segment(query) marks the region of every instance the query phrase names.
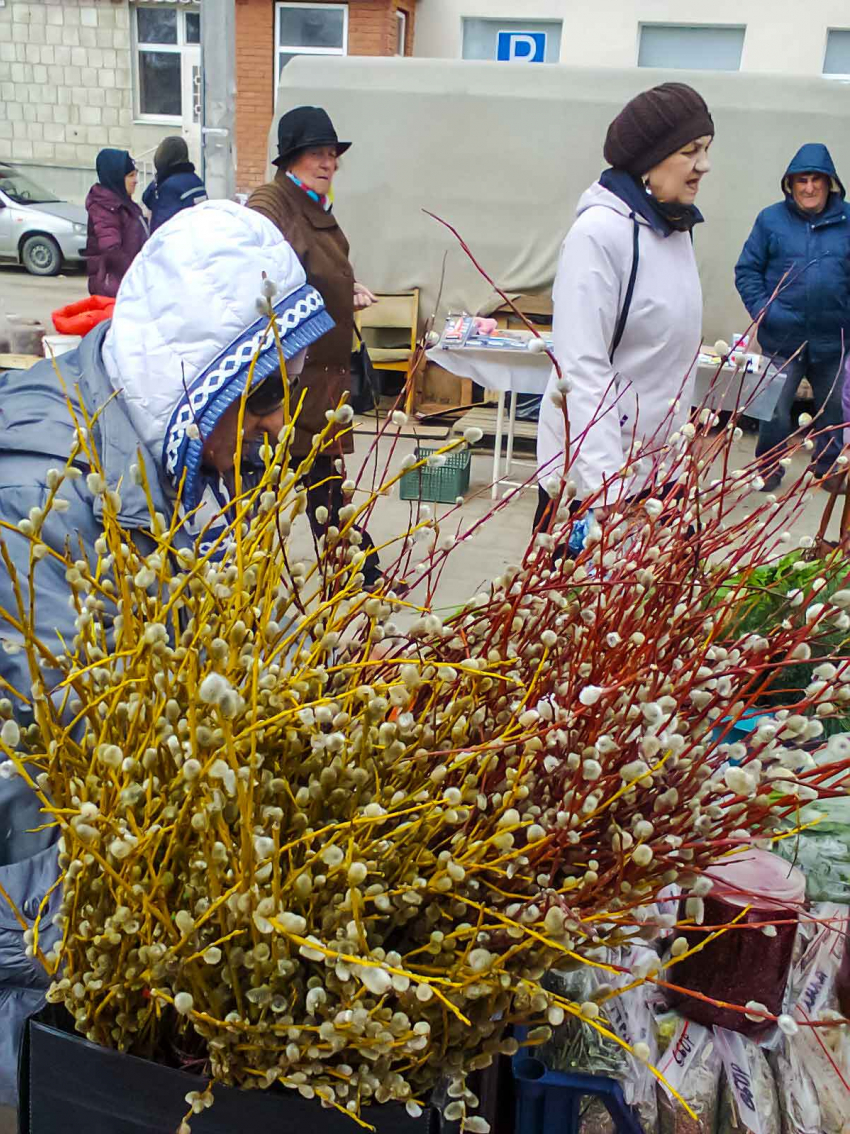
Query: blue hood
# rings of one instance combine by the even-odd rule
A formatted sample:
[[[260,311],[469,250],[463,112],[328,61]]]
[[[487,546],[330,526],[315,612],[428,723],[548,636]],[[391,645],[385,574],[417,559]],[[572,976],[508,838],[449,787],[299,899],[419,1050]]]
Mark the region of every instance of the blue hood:
[[[99,152],[96,159],[96,170],[100,184],[115,193],[120,197],[128,198],[125,182],[125,177],[136,169],[135,165],[128,151],[124,150],[106,148]]]
[[[736,266],[736,286],[752,319],[761,318],[758,337],[764,353],[786,359],[805,345],[808,364],[833,366],[836,373],[846,342],[850,341],[850,205],[844,199],[845,193],[828,150],[823,144],[809,144],[802,147],[791,162],[783,179],[784,199],[763,209],[757,218]],[[821,214],[809,214],[796,206],[788,182],[790,175],[814,171],[831,178],[832,190]]]
[[[790,163],[783,177],[781,186],[786,199],[793,199],[790,186],[790,178],[792,174],[807,173],[820,173],[829,177],[833,183],[833,192],[843,200],[845,196],[845,189],[838,175],[832,158],[827,146],[821,143],[809,143],[802,146]]]

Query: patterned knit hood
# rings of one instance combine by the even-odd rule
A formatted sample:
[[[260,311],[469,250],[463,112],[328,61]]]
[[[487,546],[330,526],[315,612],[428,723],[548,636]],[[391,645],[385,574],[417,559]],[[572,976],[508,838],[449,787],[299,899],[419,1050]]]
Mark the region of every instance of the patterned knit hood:
[[[319,293],[308,285],[300,262],[275,225],[257,213],[228,201],[213,201],[179,213],[155,233],[132,264],[121,285],[112,321],[103,344],[103,359],[113,387],[121,391],[130,419],[144,442],[161,461],[164,478],[176,492],[185,474],[181,505],[189,512],[210,495],[209,504],[218,511],[222,499],[202,467],[203,444],[223,414],[245,391],[252,362],[256,358],[252,388],[279,368],[278,347],[258,304],[266,277],[278,286],[273,302],[286,360],[306,348],[334,326]]]

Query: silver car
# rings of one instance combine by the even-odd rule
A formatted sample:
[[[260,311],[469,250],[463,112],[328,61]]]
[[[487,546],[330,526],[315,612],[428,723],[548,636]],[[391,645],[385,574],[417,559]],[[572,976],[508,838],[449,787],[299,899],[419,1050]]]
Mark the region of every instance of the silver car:
[[[65,263],[79,266],[84,260],[87,237],[87,215],[84,208],[61,200],[34,182],[19,167],[0,162],[0,259],[22,264],[30,273],[40,276],[55,276]]]

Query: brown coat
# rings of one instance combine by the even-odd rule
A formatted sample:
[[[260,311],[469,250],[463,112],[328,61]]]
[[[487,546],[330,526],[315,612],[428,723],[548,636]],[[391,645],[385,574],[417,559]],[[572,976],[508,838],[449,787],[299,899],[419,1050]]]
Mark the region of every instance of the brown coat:
[[[248,205],[272,221],[288,241],[304,267],[308,283],[319,291],[335,324],[334,328],[309,347],[302,374],[301,385],[307,392],[296,429],[292,452],[300,456],[310,450],[312,436],[326,427],[326,410],[336,408],[343,393],[350,392],[350,365],[354,322],[353,307],[354,273],[348,258],[349,245],[332,212],[327,212],[282,172],[278,171],[273,181],[257,189],[249,198]],[[343,452],[353,452],[353,439],[349,430],[340,440]]]

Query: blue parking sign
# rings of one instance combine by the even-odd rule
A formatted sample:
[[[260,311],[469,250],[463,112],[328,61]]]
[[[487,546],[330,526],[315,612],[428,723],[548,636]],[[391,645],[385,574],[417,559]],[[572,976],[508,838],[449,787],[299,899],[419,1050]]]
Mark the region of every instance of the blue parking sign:
[[[543,32],[498,31],[496,60],[529,63],[545,63],[547,34]]]

